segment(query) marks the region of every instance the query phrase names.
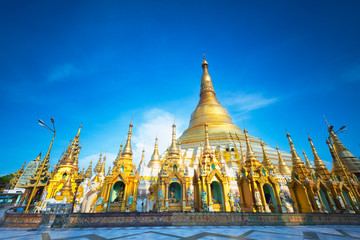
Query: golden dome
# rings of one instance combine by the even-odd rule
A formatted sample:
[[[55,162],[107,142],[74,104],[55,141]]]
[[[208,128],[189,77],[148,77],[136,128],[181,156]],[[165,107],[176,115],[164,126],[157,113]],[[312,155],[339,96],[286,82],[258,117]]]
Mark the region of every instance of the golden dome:
[[[200,142],[205,141],[203,136],[205,123],[207,123],[209,128],[208,130],[211,141],[225,139],[229,139],[228,132],[237,133],[243,139],[243,133],[240,128],[234,125],[230,116],[226,109],[220,104],[216,97],[211,78],[208,72],[208,64],[204,57],[202,64],[203,72],[201,79],[200,99],[198,104],[191,117],[188,129],[187,128],[179,139],[183,148],[194,144],[199,147]]]

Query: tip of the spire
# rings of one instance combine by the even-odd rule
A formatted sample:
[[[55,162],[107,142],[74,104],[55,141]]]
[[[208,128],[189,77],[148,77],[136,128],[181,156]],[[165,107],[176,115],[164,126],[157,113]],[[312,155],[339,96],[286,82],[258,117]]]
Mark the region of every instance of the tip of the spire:
[[[203,58],[202,67],[207,66],[208,66],[208,64],[205,58],[205,54],[203,54]]]
[[[81,124],[78,131],[77,136],[79,136],[82,126],[82,124]]]
[[[288,129],[284,129],[286,130],[286,137],[289,137],[287,138],[291,137],[291,136],[287,130]]]

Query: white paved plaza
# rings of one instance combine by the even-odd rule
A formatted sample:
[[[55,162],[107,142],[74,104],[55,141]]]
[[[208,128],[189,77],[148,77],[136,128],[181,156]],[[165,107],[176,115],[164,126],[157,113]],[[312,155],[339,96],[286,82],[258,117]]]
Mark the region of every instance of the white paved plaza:
[[[198,226],[188,227],[184,226],[174,227],[125,227],[103,228],[83,228],[61,229],[0,228],[0,239],[19,240],[63,240],[67,239],[72,240],[108,240],[112,239],[127,240],[152,240],[163,239],[174,240],[178,239],[195,240],[214,240],[237,239],[253,239],[270,240],[275,239],[287,240],[308,239],[331,240],[360,239],[360,226],[352,226],[340,225],[324,226],[319,225],[315,226]]]

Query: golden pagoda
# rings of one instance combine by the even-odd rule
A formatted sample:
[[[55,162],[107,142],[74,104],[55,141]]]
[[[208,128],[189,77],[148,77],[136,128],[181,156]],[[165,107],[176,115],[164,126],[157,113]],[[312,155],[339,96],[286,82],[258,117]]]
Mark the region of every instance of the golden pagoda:
[[[54,198],[55,200],[70,203],[72,202],[75,191],[77,185],[75,181],[78,177],[78,173],[79,169],[78,164],[78,159],[81,147],[79,143],[79,137],[82,125],[80,126],[77,134],[74,138],[70,143],[66,151],[60,160],[59,160],[57,168],[54,171],[48,185],[44,188],[45,200],[48,199]]]
[[[120,156],[114,163],[113,171],[112,171],[111,175],[107,175],[101,188],[97,203],[96,202],[97,207],[96,212],[110,212],[117,211],[115,212],[135,211],[136,209],[137,190],[139,182],[139,175],[136,171],[136,167],[133,163],[132,159],[133,153],[131,145],[131,140],[133,123],[130,123],[129,128],[127,140],[125,146],[121,152],[119,152]]]
[[[133,164],[133,153],[131,142],[133,124],[130,123],[125,147],[121,143],[119,152],[107,174],[105,172],[106,157],[101,154],[92,174],[92,161],[86,171],[78,172],[78,158],[80,150],[79,137],[81,126],[73,141],[70,141],[68,148],[54,168],[53,172],[49,173],[49,159],[44,159],[42,164],[40,156],[35,162],[37,167],[26,184],[25,200],[39,173],[39,166],[46,165],[41,177],[37,194],[34,199],[39,199],[44,188],[43,202],[50,201],[69,203],[75,198],[75,212],[87,213],[106,212],[155,211],[198,211],[221,212],[239,211],[269,213],[293,212],[312,213],[316,212],[349,213],[360,212],[360,204],[359,183],[356,174],[360,174],[360,161],[347,150],[340,141],[330,125],[329,130],[333,146],[329,144],[329,149],[333,158],[333,169],[329,171],[317,152],[311,138],[308,138],[314,158],[314,167],[303,150],[305,165],[297,153],[289,133],[287,133],[291,154],[280,150],[277,146],[275,150],[258,138],[250,136],[246,129],[242,130],[234,124],[226,109],[218,101],[208,70],[208,64],[204,57],[202,64],[203,73],[201,78],[200,99],[191,117],[189,125],[180,138],[176,140],[176,124],[172,125],[172,141],[164,154],[159,154],[157,137],[155,141],[154,150],[147,165],[144,150],[138,168]],[[17,177],[19,186],[21,179],[19,170]],[[75,197],[76,186],[80,186]],[[246,152],[242,149],[246,145]],[[81,178],[83,182],[78,185]]]
[[[287,136],[291,150],[292,158],[292,163],[291,180],[288,184],[292,199],[298,212],[306,213],[319,212],[321,211],[321,209],[316,202],[315,198],[315,194],[313,189],[314,185],[313,179],[315,179],[315,175],[311,173],[309,169],[305,166],[303,162],[296,152],[294,145],[291,139],[291,135],[287,132]]]
[[[189,126],[177,141],[184,154],[184,161],[197,162],[199,154],[197,153],[200,149],[200,146],[203,141],[204,124],[207,123],[209,135],[210,145],[215,146],[219,145],[224,146],[226,151],[223,154],[226,162],[232,165],[232,168],[237,170],[239,158],[239,151],[240,147],[234,141],[235,135],[239,142],[241,141],[245,144],[245,139],[244,134],[238,126],[234,125],[230,116],[226,109],[221,105],[216,96],[212,81],[208,71],[208,64],[204,57],[202,64],[203,73],[201,78],[200,99],[195,109],[191,115]],[[261,158],[262,157],[262,153],[259,139],[249,135],[249,141],[254,144],[254,151],[257,156]],[[271,162],[276,163],[277,159],[276,150],[269,148],[268,155]],[[291,156],[287,153],[283,153],[284,161],[290,164],[291,160]]]
[[[181,161],[181,157],[177,146],[176,137],[176,126],[174,122],[172,133],[172,142],[168,153],[165,161],[159,174],[158,179],[158,194],[157,198],[158,208],[161,211],[190,211],[191,208],[190,203],[191,199],[188,199],[186,193],[192,184],[192,179],[185,174],[185,166]]]
[[[308,140],[310,143],[311,148],[313,153],[314,159],[315,168],[314,169],[315,177],[314,181],[315,185],[314,184],[315,199],[317,203],[320,207],[321,212],[326,212],[330,213],[331,212],[335,213],[338,212],[335,202],[335,198],[332,196],[336,196],[336,184],[333,180],[330,171],[326,167],[323,161],[319,156],[316,150],[311,138],[309,136]]]
[[[342,212],[346,212],[353,211],[359,213],[360,207],[359,209],[360,204],[359,181],[356,175],[351,173],[346,166],[340,159],[335,150],[332,146],[328,140],[326,142],[328,145],[331,155],[333,159],[333,166],[331,172],[334,180],[336,184],[336,191],[333,195],[336,204],[338,209]]]
[[[233,197],[229,198],[229,178],[224,175],[224,166],[225,162],[221,158],[221,151],[220,154],[219,160],[216,155],[212,150],[210,145],[209,136],[208,125],[205,121],[204,126],[205,138],[205,142],[199,164],[195,175],[194,176],[194,190],[195,210],[200,211],[221,212],[225,211],[228,212],[233,210],[234,204]]]
[[[331,139],[333,143],[334,149],[336,153],[340,159],[346,166],[349,171],[354,174],[359,178],[360,178],[360,160],[357,158],[345,147],[336,134],[333,128],[333,126],[328,126],[328,130],[330,134]]]
[[[249,140],[246,128],[244,130],[244,134],[246,142],[246,158],[245,165],[238,171],[238,184],[239,188],[241,209],[247,212],[282,212],[282,207],[280,197],[280,190],[278,178],[274,174],[274,169],[267,156],[265,149],[263,148],[264,161],[261,165],[255,154]]]

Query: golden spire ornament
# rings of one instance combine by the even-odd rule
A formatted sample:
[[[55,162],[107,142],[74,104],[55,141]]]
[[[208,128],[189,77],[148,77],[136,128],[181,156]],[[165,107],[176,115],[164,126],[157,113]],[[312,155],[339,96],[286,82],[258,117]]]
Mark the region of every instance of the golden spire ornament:
[[[179,152],[177,147],[176,136],[176,124],[174,123],[172,127],[173,128],[172,135],[172,143],[169,150],[169,154],[170,156],[179,155]]]
[[[291,135],[287,132],[287,135],[286,135],[288,139],[291,150],[292,159],[292,163],[293,167],[296,165],[304,165],[303,161],[301,159],[298,155],[295,148],[293,143],[291,139]]]
[[[278,157],[278,169],[280,174],[285,175],[291,175],[291,173],[288,167],[283,159],[280,151],[278,146],[276,146]]]
[[[314,167],[309,160],[304,150],[303,151],[304,158],[305,160],[305,164],[306,168],[307,168],[313,173],[315,172],[315,168]]]
[[[129,125],[129,128],[127,140],[125,146],[121,155],[122,156],[128,156],[128,157],[132,156],[133,152],[132,151],[131,144],[132,128],[133,126],[132,121]]]

